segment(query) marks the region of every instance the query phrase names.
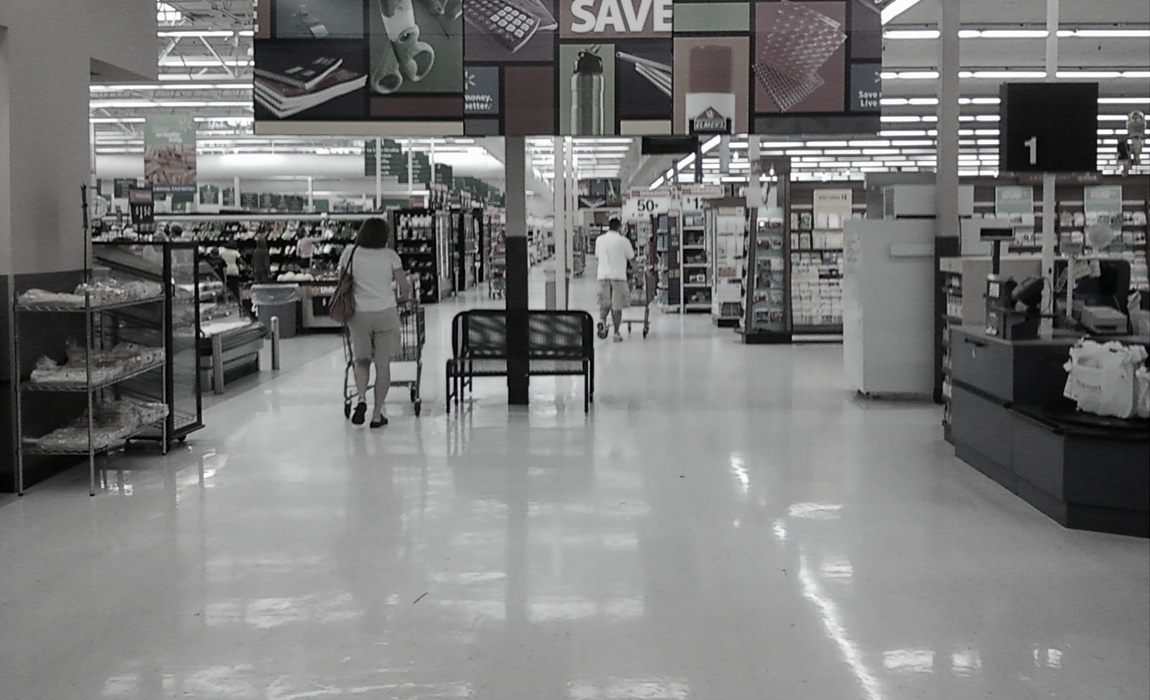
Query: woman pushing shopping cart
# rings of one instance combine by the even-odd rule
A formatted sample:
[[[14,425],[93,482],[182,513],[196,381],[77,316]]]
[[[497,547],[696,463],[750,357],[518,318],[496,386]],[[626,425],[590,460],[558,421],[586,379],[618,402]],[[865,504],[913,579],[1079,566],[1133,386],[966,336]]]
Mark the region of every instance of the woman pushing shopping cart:
[[[377,428],[387,425],[388,419],[383,414],[384,403],[390,387],[395,384],[408,386],[416,415],[420,412],[419,386],[422,372],[422,349],[425,337],[423,311],[398,254],[387,246],[390,236],[390,227],[382,218],[371,218],[362,223],[354,244],[344,251],[339,264],[340,283],[332,300],[332,316],[344,321],[344,348],[347,361],[344,380],[344,414],[357,426],[367,421],[369,392],[372,400],[370,427]],[[393,359],[416,363],[415,381],[392,382],[391,363]],[[375,378],[371,381],[373,365]]]

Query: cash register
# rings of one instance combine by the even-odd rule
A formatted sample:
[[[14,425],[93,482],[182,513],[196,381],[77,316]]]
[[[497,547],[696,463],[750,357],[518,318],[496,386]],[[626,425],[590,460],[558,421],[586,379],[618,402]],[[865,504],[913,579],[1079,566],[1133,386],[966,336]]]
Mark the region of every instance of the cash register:
[[[1037,338],[1041,319],[1040,307],[1044,285],[1042,277],[1032,276],[1017,284],[1012,277],[996,274],[987,276],[986,291],[986,334],[1008,340],[1025,340]]]

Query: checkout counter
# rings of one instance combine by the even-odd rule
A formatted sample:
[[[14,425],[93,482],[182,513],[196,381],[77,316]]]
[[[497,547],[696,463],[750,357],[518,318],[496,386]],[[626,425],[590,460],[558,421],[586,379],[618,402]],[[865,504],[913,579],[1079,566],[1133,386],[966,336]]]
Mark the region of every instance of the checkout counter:
[[[1083,337],[1105,342],[1150,345],[1150,337],[1112,334],[1083,336],[1090,332],[1056,328],[1051,338],[1039,338],[1036,306],[1041,294],[1040,279],[1029,279],[1020,284],[992,274],[986,279],[986,325],[953,327],[950,332],[951,392],[951,432],[957,456],[1066,527],[1146,537],[1150,537],[1150,420],[1111,418],[1078,411],[1075,403],[1063,397],[1070,349]],[[1076,309],[1076,317],[1099,332],[1106,330],[1127,333],[1125,310],[1116,307],[1113,312],[1089,311],[1092,298],[1085,298],[1086,310]],[[1122,316],[1121,328],[1108,322],[1111,316]]]

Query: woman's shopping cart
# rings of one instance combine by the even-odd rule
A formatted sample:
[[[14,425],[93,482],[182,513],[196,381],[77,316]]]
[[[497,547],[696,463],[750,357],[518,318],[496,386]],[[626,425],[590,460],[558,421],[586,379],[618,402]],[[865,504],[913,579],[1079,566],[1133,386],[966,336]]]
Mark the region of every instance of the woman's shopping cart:
[[[414,379],[394,379],[394,366],[392,380],[390,386],[408,387],[410,399],[416,416],[420,416],[422,403],[420,393],[422,370],[422,353],[426,338],[424,310],[418,301],[418,289],[416,289],[413,300],[399,302],[398,307],[400,322],[401,345],[398,351],[392,358],[393,363],[410,363],[414,365]],[[354,376],[354,358],[349,329],[345,326],[343,330],[344,355],[346,363],[343,388],[345,417],[350,416],[356,391]],[[369,389],[373,386],[373,382],[369,382]]]
[[[642,308],[642,315],[638,317],[630,316],[625,313],[621,322],[627,326],[628,333],[632,333],[632,324],[642,324],[642,334],[645,339],[650,331],[650,305],[656,294],[657,283],[653,273],[653,268],[643,265],[633,265],[628,274],[628,283],[630,291],[630,309]]]

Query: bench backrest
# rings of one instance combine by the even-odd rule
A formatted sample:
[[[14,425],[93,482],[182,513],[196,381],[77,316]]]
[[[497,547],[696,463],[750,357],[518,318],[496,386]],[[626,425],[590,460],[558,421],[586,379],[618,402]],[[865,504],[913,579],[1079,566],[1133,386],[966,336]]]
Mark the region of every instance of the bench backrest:
[[[593,357],[594,343],[594,320],[586,311],[554,311],[532,310],[528,313],[528,327],[529,359],[580,359]],[[503,310],[469,310],[457,314],[453,321],[452,342],[454,357],[487,358],[507,358],[507,312]]]

